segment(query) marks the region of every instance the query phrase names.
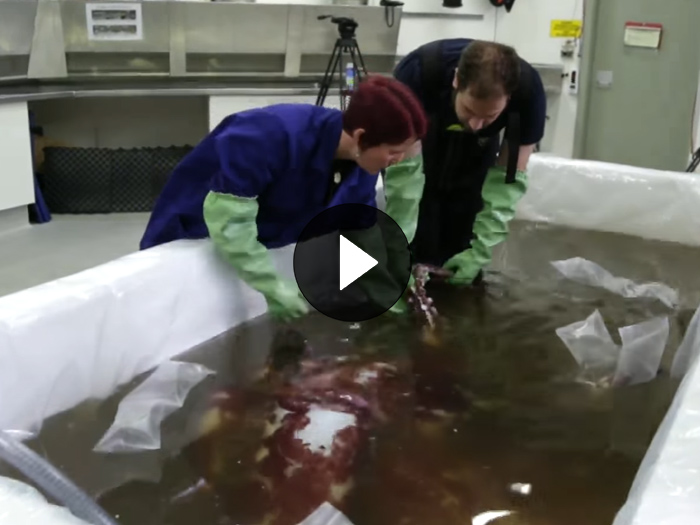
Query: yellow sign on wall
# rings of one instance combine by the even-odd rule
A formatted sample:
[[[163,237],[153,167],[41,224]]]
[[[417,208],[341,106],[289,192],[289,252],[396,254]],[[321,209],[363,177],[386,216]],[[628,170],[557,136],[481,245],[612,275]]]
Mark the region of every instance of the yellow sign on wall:
[[[582,20],[551,20],[550,37],[575,38],[581,38]]]

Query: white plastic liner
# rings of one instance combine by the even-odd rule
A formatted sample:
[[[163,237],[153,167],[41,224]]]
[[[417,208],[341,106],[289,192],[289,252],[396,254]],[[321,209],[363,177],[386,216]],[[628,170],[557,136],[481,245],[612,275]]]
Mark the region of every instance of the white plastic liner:
[[[115,387],[242,322],[266,312],[264,298],[237,279],[234,272],[219,259],[208,241],[181,241],[128,256],[81,273],[0,299],[0,428],[7,430],[36,430],[44,418],[70,408],[88,398],[109,396]],[[700,177],[589,161],[575,161],[536,154],[530,160],[530,189],[519,205],[516,218],[591,230],[613,232],[700,246]],[[688,372],[640,470],[629,499],[614,525],[669,525],[697,523],[700,510],[700,372],[695,355],[700,347],[699,330],[690,330],[691,339],[684,344],[687,357],[675,369]],[[273,252],[278,268],[291,279],[293,246]]]
[[[241,323],[264,313],[266,309],[264,298],[237,278],[234,271],[219,258],[208,241],[181,241],[130,255],[72,276],[0,298],[0,428],[8,430],[33,430],[45,418],[72,407],[86,399],[107,397],[119,385],[171,358]],[[275,262],[282,273],[292,278],[292,247],[274,251]]]
[[[76,517],[67,509],[48,503],[45,497],[36,489],[24,483],[8,478],[0,477],[0,523],[10,525],[88,525],[88,523]]]
[[[694,359],[679,388],[672,403],[641,464],[625,504],[616,517],[613,525],[694,525],[700,521],[700,360]],[[681,347],[685,346],[700,349],[700,335],[697,330],[688,330]]]
[[[694,246],[700,245],[700,176],[683,173],[669,172],[594,161],[566,159],[542,154],[535,154],[531,158],[528,168],[530,179],[528,190],[518,206],[516,219],[545,222],[582,229],[626,234],[651,239],[677,242]]]

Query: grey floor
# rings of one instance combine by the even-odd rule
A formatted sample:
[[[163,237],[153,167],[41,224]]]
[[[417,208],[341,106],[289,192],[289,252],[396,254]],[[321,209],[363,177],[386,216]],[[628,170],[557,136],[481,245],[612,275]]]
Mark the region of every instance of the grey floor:
[[[18,231],[0,235],[0,296],[9,294],[53,280],[79,272],[138,250],[138,244],[146,225],[149,214],[110,214],[108,215],[54,215],[51,222],[39,225],[33,225]]]

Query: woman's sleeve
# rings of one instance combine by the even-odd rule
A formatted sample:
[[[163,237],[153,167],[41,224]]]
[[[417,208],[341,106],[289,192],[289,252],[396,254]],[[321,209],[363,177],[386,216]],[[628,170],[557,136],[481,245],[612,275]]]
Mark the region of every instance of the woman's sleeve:
[[[211,238],[220,253],[237,271],[240,277],[252,287],[264,295],[271,310],[286,313],[292,310],[301,313],[304,309],[297,286],[281,278],[278,274],[266,247],[258,241],[258,233],[256,220],[259,208],[257,198],[271,182],[275,175],[283,172],[288,162],[287,138],[278,118],[262,112],[252,112],[234,120],[230,128],[216,139],[216,149],[221,168],[218,174],[213,178],[209,192],[204,202],[204,218]]]

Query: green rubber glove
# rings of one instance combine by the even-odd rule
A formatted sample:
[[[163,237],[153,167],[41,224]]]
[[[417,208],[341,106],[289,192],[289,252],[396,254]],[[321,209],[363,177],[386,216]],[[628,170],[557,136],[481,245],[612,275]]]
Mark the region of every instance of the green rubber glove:
[[[423,157],[419,154],[387,168],[384,177],[384,187],[386,202],[385,212],[400,226],[409,244],[412,242],[416,232],[419,208],[425,182],[423,167]],[[388,312],[393,314],[402,315],[409,311],[405,293]],[[415,279],[411,274],[407,290],[412,288]]]
[[[269,312],[276,320],[287,321],[308,313],[308,305],[295,284],[281,277],[276,270],[266,247],[257,240],[258,232],[256,222],[258,203],[256,199],[239,197],[229,194],[210,192],[204,200],[204,219],[214,244],[226,260],[236,269],[239,276],[253,288],[263,294],[267,303]]]
[[[474,237],[470,248],[452,257],[444,264],[444,268],[454,273],[447,281],[453,284],[471,284],[483,268],[491,261],[493,248],[506,239],[508,232],[508,225],[514,216],[517,203],[527,190],[528,178],[525,171],[517,170],[515,183],[505,184],[506,171],[504,167],[496,166],[489,170],[482,189],[483,209],[477,214],[473,229]]]
[[[386,201],[386,212],[402,229],[409,243],[413,241],[416,231],[419,208],[425,181],[423,169],[423,155],[417,155],[387,168],[384,177],[384,186]]]

